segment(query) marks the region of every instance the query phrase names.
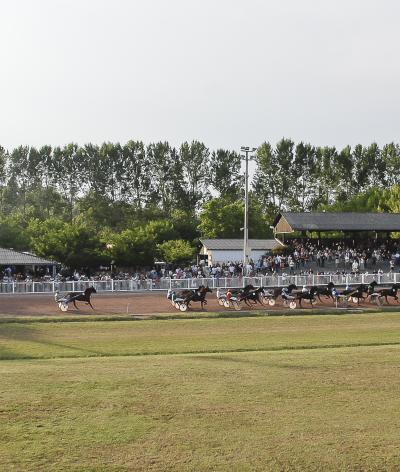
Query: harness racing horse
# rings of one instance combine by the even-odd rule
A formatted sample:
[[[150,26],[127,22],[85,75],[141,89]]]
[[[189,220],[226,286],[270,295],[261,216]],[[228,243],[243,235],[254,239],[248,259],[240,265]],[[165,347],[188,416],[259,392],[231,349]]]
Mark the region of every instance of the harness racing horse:
[[[78,309],[77,304],[76,306],[76,301],[82,301],[89,305],[94,311],[94,307],[91,303],[91,296],[93,293],[97,293],[96,289],[92,286],[90,287],[85,289],[85,291],[81,292],[70,292],[66,294],[65,299],[67,304],[71,302],[73,303],[75,308]]]
[[[203,309],[205,304],[207,304],[206,295],[208,293],[212,293],[212,290],[207,286],[201,285],[198,289],[190,290],[185,290],[178,292],[177,296],[183,299],[183,303],[189,307],[191,302],[201,302],[201,308]]]
[[[280,295],[281,297],[283,288],[277,287],[279,288],[275,288],[273,292],[273,298],[276,300]],[[290,284],[287,288],[286,293],[289,295],[291,295],[292,291],[297,289],[297,286],[294,284]]]
[[[399,298],[398,300],[397,292],[400,288],[400,284],[395,283],[397,284],[393,284],[391,288],[384,289],[380,289],[380,290],[376,292],[379,293],[380,297],[384,297],[387,304],[389,304],[388,299],[388,297],[391,297],[399,303]]]
[[[296,299],[298,300],[300,308],[303,305],[301,304],[302,300],[309,300],[309,301],[312,307],[313,306],[313,302],[316,301],[315,296],[317,292],[317,287],[311,287],[310,291],[309,292],[305,292],[297,293]]]
[[[334,298],[332,294],[332,289],[333,289],[335,285],[333,282],[329,282],[326,287],[311,286],[310,291],[313,290],[319,301],[322,302],[321,298],[321,295],[325,296],[326,298],[334,300]]]
[[[252,285],[247,285],[240,294],[240,301],[244,301],[247,306],[252,307],[250,306],[255,305],[258,303],[263,304],[263,300],[264,288],[262,287],[256,288]],[[249,303],[252,302],[254,303]]]
[[[358,306],[360,302],[360,299],[364,301],[365,299],[364,294],[367,294],[368,297],[369,286],[365,284],[360,284],[354,291],[348,294],[353,303],[357,303]]]

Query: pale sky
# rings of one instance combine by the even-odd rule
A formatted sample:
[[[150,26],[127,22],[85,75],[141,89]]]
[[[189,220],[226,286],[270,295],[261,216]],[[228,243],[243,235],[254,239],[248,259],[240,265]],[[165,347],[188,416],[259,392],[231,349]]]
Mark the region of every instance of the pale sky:
[[[0,144],[9,149],[20,144],[39,145],[62,145],[72,141],[81,144],[90,142],[142,140],[146,143],[162,140],[178,145],[185,140],[199,139],[212,149],[220,147],[238,150],[241,145],[257,146],[267,139],[273,143],[284,136],[318,145],[343,146],[347,144],[399,141],[400,81],[400,2],[395,0],[81,0],[0,0]]]

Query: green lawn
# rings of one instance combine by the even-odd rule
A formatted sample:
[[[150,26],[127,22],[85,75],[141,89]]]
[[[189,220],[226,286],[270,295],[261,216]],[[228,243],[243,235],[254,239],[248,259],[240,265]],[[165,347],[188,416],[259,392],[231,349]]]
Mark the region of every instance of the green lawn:
[[[400,313],[360,315],[275,317],[228,319],[62,323],[0,323],[0,466],[1,471],[275,471],[342,470],[351,471],[400,470]]]

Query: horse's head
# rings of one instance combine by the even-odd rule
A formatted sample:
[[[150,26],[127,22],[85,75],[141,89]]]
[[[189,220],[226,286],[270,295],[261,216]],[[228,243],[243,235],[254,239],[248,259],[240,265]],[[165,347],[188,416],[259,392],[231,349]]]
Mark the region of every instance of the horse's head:
[[[298,289],[296,288],[298,287],[294,284],[290,284],[288,287],[289,294],[292,290]]]
[[[247,285],[243,288],[243,291],[247,292],[248,291],[254,290],[255,287],[251,284]]]
[[[374,280],[368,285],[371,287],[374,287],[379,284]]]
[[[335,285],[331,280],[327,285],[327,288],[331,290]]]
[[[95,290],[94,286],[92,286],[90,287],[86,289],[85,288],[85,293],[89,294],[90,292],[90,294],[93,293],[97,293],[96,288]]]
[[[399,290],[400,290],[400,284],[398,283],[396,283],[392,285],[392,290],[396,291]]]

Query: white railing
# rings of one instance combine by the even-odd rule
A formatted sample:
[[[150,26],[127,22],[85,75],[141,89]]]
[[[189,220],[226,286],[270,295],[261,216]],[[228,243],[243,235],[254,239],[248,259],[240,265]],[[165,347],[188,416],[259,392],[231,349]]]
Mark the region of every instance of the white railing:
[[[286,286],[293,283],[297,286],[325,285],[332,281],[335,285],[354,285],[363,283],[368,284],[374,280],[381,284],[387,284],[400,283],[400,273],[383,273],[385,274],[331,275],[285,275],[275,276],[243,277],[195,278],[184,279],[134,280],[82,281],[54,282],[0,282],[0,294],[27,294],[83,291],[90,286],[94,286],[97,292],[130,292],[147,291],[192,289],[204,285],[214,288],[239,288],[251,284],[255,286],[274,287]]]

